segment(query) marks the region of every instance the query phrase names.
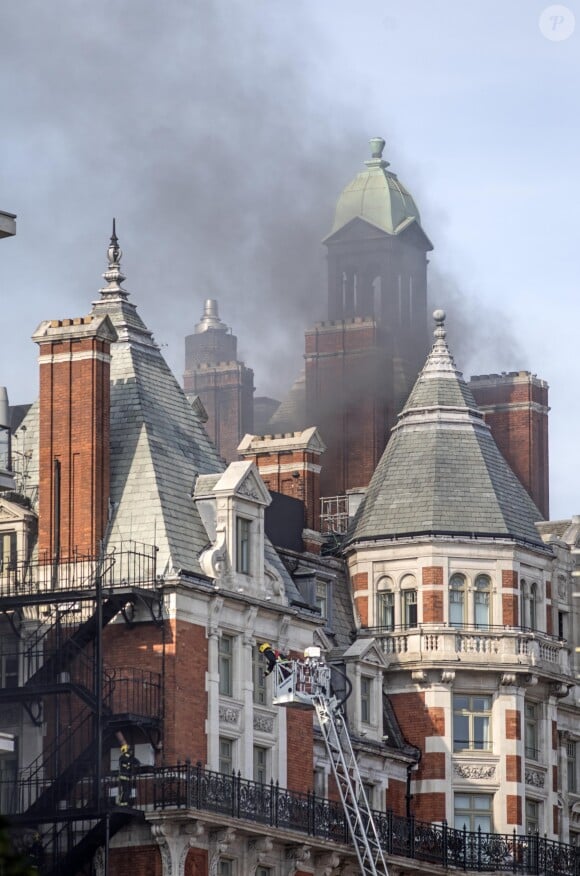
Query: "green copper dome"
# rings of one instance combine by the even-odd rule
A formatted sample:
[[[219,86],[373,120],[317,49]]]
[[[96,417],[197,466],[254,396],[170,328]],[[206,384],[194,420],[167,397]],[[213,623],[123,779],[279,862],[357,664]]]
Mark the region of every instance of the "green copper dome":
[[[331,236],[355,218],[359,218],[389,234],[398,234],[414,219],[420,226],[420,215],[413,198],[394,173],[387,170],[389,163],[381,158],[385,143],[383,138],[374,138],[370,141],[372,152],[372,159],[365,162],[367,169],[357,175],[353,181],[344,189],[338,200]]]

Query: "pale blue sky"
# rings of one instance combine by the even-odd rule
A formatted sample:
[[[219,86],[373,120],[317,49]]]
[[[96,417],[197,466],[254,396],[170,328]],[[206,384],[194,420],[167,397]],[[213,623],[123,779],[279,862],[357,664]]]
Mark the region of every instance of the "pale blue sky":
[[[387,141],[385,156],[415,197],[435,249],[431,259],[433,303],[450,309],[449,332],[458,363],[466,374],[526,368],[546,379],[551,387],[551,517],[580,513],[578,442],[578,304],[580,3],[567,3],[579,21],[571,37],[558,43],[544,38],[537,23],[548,3],[523,0],[504,2],[349,0],[124,0],[55,0],[23,0],[0,11],[2,138],[0,145],[0,209],[18,213],[18,238],[0,243],[4,335],[0,351],[0,376],[14,403],[32,400],[37,390],[36,351],[29,338],[41,319],[82,315],[97,295],[112,215],[117,215],[128,288],[178,376],[183,371],[183,337],[199,318],[204,296],[218,297],[223,319],[233,326],[248,364],[255,368],[257,394],[280,394],[300,367],[303,328],[324,315],[324,252],[318,241],[329,231],[334,200],[367,158],[369,137],[383,135]]]

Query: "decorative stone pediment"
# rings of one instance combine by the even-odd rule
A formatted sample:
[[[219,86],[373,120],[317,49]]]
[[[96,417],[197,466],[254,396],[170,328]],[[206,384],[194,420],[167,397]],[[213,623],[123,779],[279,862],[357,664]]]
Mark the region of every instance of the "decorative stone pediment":
[[[488,763],[456,762],[453,764],[454,774],[460,778],[472,780],[486,780],[488,781],[495,780],[496,774],[496,764]]]
[[[546,775],[544,771],[530,767],[525,767],[525,784],[537,788],[544,788],[546,779]]]
[[[363,639],[359,638],[344,652],[343,659],[346,661],[352,661],[363,662],[368,665],[369,664],[381,669],[386,668],[387,664],[384,656],[374,638]]]
[[[272,499],[253,462],[239,461],[230,464],[215,485],[213,493],[217,496],[234,495],[266,507],[271,504]]]
[[[19,522],[27,518],[36,517],[33,512],[19,504],[10,501],[4,498],[0,498],[0,524],[7,524]]]

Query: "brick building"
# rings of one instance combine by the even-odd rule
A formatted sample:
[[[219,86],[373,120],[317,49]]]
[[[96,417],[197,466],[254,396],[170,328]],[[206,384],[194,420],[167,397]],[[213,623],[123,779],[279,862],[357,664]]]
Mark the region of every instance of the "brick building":
[[[391,874],[464,870],[575,875],[580,813],[577,755],[580,729],[575,670],[579,618],[572,592],[580,543],[580,520],[543,521],[545,475],[535,471],[545,458],[546,385],[526,375],[463,380],[447,346],[443,312],[436,312],[435,342],[427,356],[425,281],[427,242],[413,201],[384,163],[379,141],[367,170],[343,194],[329,245],[330,276],[342,283],[325,323],[307,334],[310,356],[284,413],[298,414],[316,385],[321,419],[267,436],[246,435],[236,449],[242,458],[225,464],[207,432],[209,400],[183,392],[125,289],[115,231],[107,252],[106,284],[87,316],[43,321],[32,336],[40,351],[40,395],[14,433],[0,501],[0,601],[1,733],[14,740],[13,751],[0,752],[0,804],[13,820],[14,840],[35,856],[41,873],[158,876],[353,876],[358,868],[325,747],[311,711],[277,708],[258,647],[263,641],[296,656],[314,642],[323,649],[345,711],[366,795],[374,807]],[[357,417],[346,416],[341,397],[334,422],[349,426],[324,435],[322,400],[339,369],[353,391]],[[208,357],[240,364],[214,305],[206,302],[201,338]],[[333,488],[336,525],[321,533],[317,502]],[[389,398],[360,392],[383,367]],[[127,779],[121,769],[125,745],[139,758]],[[374,269],[352,268],[365,253],[372,253]]]

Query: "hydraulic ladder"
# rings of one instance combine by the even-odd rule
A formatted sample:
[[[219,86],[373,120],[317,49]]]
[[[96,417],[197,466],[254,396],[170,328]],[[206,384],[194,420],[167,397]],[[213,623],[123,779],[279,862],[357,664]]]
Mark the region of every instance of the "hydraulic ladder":
[[[373,815],[365,793],[341,703],[331,692],[331,670],[321,656],[320,647],[306,648],[305,660],[293,660],[280,662],[275,665],[273,704],[294,708],[314,708],[316,713],[340,796],[360,867],[362,876],[389,876]]]

